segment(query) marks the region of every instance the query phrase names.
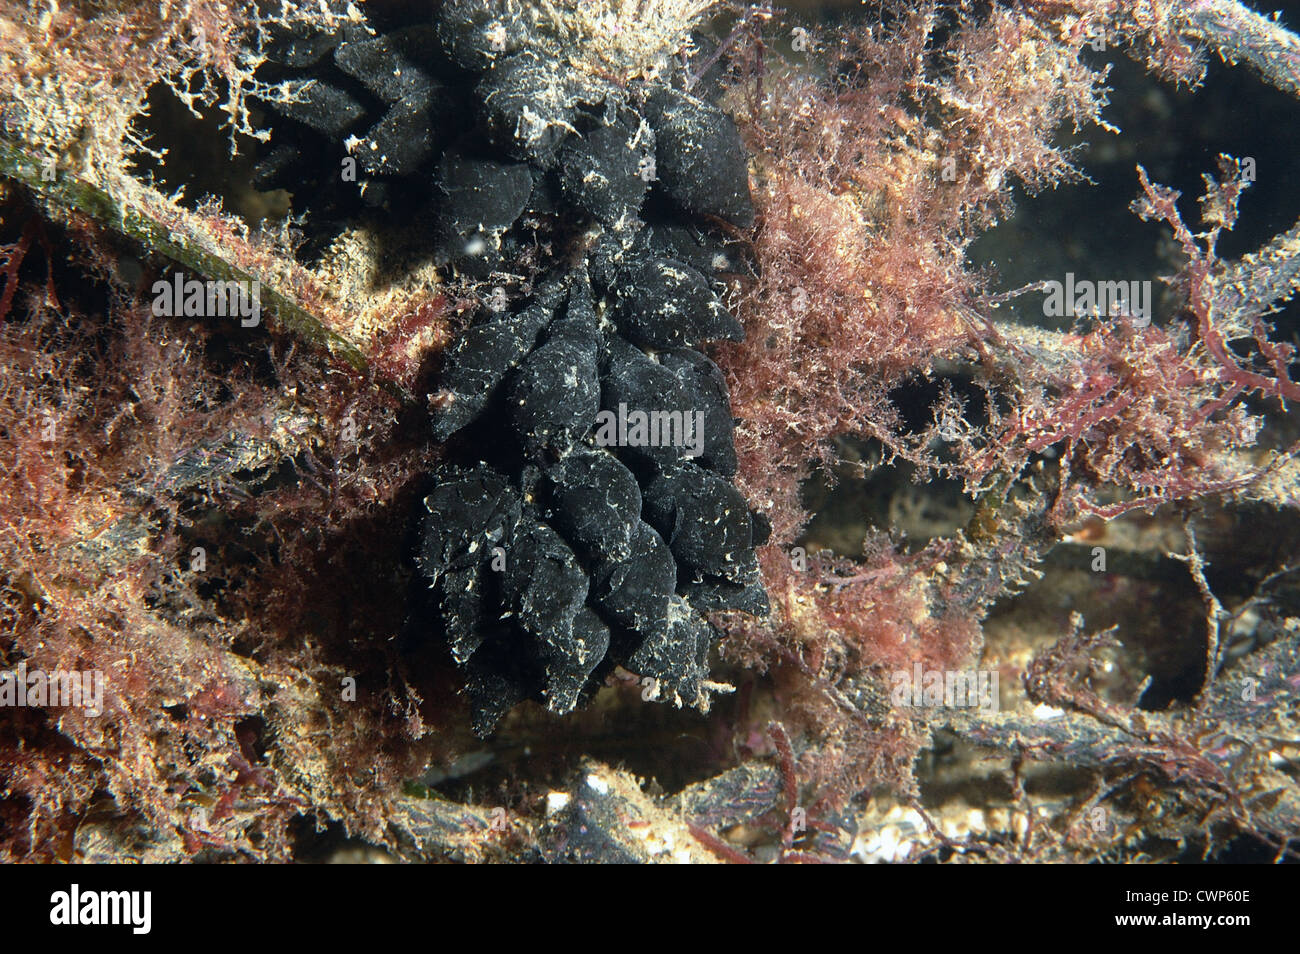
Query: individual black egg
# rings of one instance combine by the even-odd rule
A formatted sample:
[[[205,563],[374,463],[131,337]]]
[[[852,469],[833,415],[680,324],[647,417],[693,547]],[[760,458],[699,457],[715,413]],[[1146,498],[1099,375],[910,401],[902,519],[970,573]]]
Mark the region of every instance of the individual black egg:
[[[352,127],[366,112],[365,106],[347,91],[321,80],[314,80],[306,84],[295,99],[287,102],[278,100],[270,101],[271,108],[282,115],[310,127],[318,132],[332,136],[337,136]]]
[[[658,188],[683,210],[694,214],[718,217],[744,229],[753,225],[754,213],[750,194],[746,152],[734,121],[718,107],[680,91],[661,85],[652,86],[646,98],[644,113],[656,135]]]
[[[364,172],[373,176],[406,176],[414,174],[423,167],[434,152],[434,139],[429,118],[427,100],[419,97],[410,97],[395,102],[378,122],[362,138],[355,150],[357,160]]]
[[[753,275],[753,266],[750,253],[743,242],[720,235],[714,230],[707,230],[693,223],[670,220],[658,220],[646,228],[646,244],[652,255],[681,261],[691,266],[714,285],[732,275]]]
[[[727,476],[734,475],[738,467],[733,436],[734,424],[725,378],[720,368],[704,354],[690,349],[676,349],[660,354],[660,364],[672,372],[692,399],[695,408],[703,413],[704,440],[702,453],[694,462]]]
[[[520,518],[521,504],[519,493],[504,477],[482,463],[466,468],[450,465],[439,468],[434,475],[434,486],[423,501],[421,546],[417,558],[418,565],[427,577],[436,580],[443,572],[454,569],[466,569],[483,561],[491,548],[504,542],[512,533]]]
[[[608,358],[602,383],[602,412],[595,431],[595,441],[605,446],[616,446],[631,459],[666,467],[693,453],[692,440],[702,440],[705,434],[695,426],[701,420],[692,397],[671,370],[656,362],[638,348],[618,336],[609,341]]]
[[[506,406],[517,435],[527,454],[534,460],[557,457],[566,452],[591,429],[600,408],[601,388],[594,344],[562,336],[549,341],[528,356],[507,386],[505,394]]]
[[[762,617],[770,613],[770,603],[760,578],[755,574],[755,579],[747,583],[736,583],[714,577],[707,577],[679,585],[679,592],[693,608],[702,613],[736,611]]]
[[[281,28],[280,34],[274,38],[265,51],[269,62],[295,70],[307,69],[317,64],[344,39],[341,33],[313,31],[302,32],[296,31],[286,31]]]
[[[411,99],[427,102],[439,86],[421,64],[428,62],[436,42],[432,26],[415,26],[378,36],[344,42],[335,49],[334,62],[342,71],[362,83],[378,97],[389,102]]]
[[[579,448],[547,470],[551,501],[549,508],[551,521],[565,536],[580,554],[592,562],[621,562],[632,558],[634,538],[640,533],[642,501],[640,489],[634,475],[612,452],[597,448]]]
[[[674,593],[677,579],[677,569],[669,549],[657,532],[643,522],[637,522],[631,542],[631,553],[626,559],[599,561],[592,570],[593,587],[592,597],[595,607],[623,627],[641,634],[649,634],[663,629],[667,624],[669,602]]]
[[[547,171],[556,165],[560,145],[575,127],[579,105],[599,103],[605,96],[604,88],[583,75],[561,65],[528,52],[523,52],[496,63],[483,75],[477,90],[483,124],[495,142],[515,157],[528,161]]]
[[[445,636],[454,659],[462,666],[470,659],[485,639],[488,631],[496,622],[496,614],[486,590],[491,578],[480,560],[465,568],[448,570],[439,577],[436,585],[438,609],[443,623]]]
[[[485,738],[493,732],[502,717],[518,704],[540,692],[544,680],[539,662],[530,654],[519,652],[517,634],[510,627],[498,626],[488,632],[482,646],[464,667],[466,692],[472,705],[472,728],[476,735]]]
[[[440,6],[435,19],[436,34],[444,50],[463,69],[477,72],[488,68],[497,60],[519,52],[527,39],[528,26],[522,17],[519,4],[498,0],[446,0]]]
[[[628,660],[628,668],[645,678],[653,678],[658,695],[680,704],[698,706],[705,704],[704,682],[708,679],[708,657],[715,635],[710,626],[680,597],[672,597],[666,624],[646,634]]]
[[[534,514],[525,512],[503,549],[505,566],[502,572],[502,606],[524,630],[541,640],[564,641],[571,638],[574,619],[586,601],[589,579],[573,552],[560,535]]]
[[[492,398],[502,380],[533,348],[540,334],[554,316],[556,294],[540,295],[518,313],[487,314],[463,333],[452,348],[446,360],[432,428],[435,438],[443,441],[479,416]]]
[[[533,174],[526,163],[502,161],[453,151],[444,156],[438,167],[437,186],[443,199],[440,211],[440,245],[445,256],[452,260],[492,257],[498,252],[501,235],[516,221],[527,206],[534,187]]]
[[[546,640],[541,644],[539,653],[545,672],[545,686],[542,692],[548,709],[557,714],[564,714],[575,708],[593,673],[605,659],[611,642],[610,629],[590,607],[583,606],[575,617],[568,638]]]
[[[688,461],[684,461],[662,471],[650,481],[643,491],[643,513],[646,519],[666,540],[676,561],[689,569],[739,582],[753,558],[751,517],[743,496],[728,480]]]
[[[632,222],[639,212],[654,176],[654,151],[653,134],[646,125],[617,121],[610,124],[601,124],[582,136],[570,136],[561,149],[559,160],[561,189],[567,200],[608,225]]]
[[[633,257],[618,270],[614,281],[615,299],[614,308],[620,331],[632,341],[651,348],[668,349],[717,339],[740,340],[744,335],[742,326],[727,310],[702,275],[686,264],[671,259]]]

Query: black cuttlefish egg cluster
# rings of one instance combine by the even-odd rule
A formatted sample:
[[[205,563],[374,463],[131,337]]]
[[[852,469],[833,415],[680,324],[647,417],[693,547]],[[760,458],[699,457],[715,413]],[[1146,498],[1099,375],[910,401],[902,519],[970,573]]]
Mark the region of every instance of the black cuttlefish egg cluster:
[[[270,77],[314,78],[294,104],[271,104],[281,115],[259,174],[263,186],[317,163],[322,167],[312,210],[319,228],[347,218],[349,200],[393,210],[426,200],[436,260],[459,276],[487,277],[508,266],[543,234],[551,252],[521,296],[485,303],[448,352],[433,400],[433,436],[448,448],[421,509],[417,562],[452,654],[464,671],[477,733],[488,734],[511,706],[533,697],[558,714],[572,710],[617,663],[644,679],[650,697],[703,708],[709,699],[708,658],[717,634],[703,614],[717,610],[767,613],[755,552],[768,530],[730,480],[737,467],[731,412],[724,375],[698,347],[708,340],[741,338],[743,331],[718,296],[718,276],[743,268],[737,236],[752,223],[746,155],[735,125],[723,111],[670,77],[624,81],[581,66],[560,26],[525,3],[445,2],[431,23],[394,30],[286,37],[273,57]],[[355,156],[365,188],[338,182],[339,156]]]

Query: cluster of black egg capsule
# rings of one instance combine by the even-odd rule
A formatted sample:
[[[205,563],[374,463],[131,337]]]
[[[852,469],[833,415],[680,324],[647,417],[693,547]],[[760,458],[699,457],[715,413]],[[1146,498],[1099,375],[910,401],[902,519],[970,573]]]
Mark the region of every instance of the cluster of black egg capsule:
[[[700,707],[708,701],[708,658],[716,633],[703,614],[715,610],[768,611],[754,551],[767,532],[730,480],[736,468],[729,400],[722,372],[697,348],[704,341],[741,338],[744,331],[717,295],[717,277],[740,268],[734,243],[721,237],[752,225],[746,155],[734,123],[718,107],[662,80],[619,83],[573,68],[520,3],[443,2],[433,24],[376,35],[290,38],[279,59],[320,76],[299,103],[277,108],[316,134],[342,138],[373,181],[373,197],[393,204],[413,177],[429,174],[439,261],[473,276],[509,261],[520,217],[539,209],[565,225],[569,242],[523,301],[483,309],[448,351],[434,403],[434,437],[448,443],[448,463],[437,470],[421,516],[418,567],[431,586],[436,613],[474,702],[476,731],[486,734],[517,701],[536,697],[557,713],[569,712],[616,662],[647,680],[658,698]],[[597,424],[639,414],[677,423],[679,440],[635,439],[635,432]],[[280,150],[304,151],[301,138],[287,137],[265,161],[280,171],[294,165]],[[330,76],[341,72],[365,88],[371,107]]]

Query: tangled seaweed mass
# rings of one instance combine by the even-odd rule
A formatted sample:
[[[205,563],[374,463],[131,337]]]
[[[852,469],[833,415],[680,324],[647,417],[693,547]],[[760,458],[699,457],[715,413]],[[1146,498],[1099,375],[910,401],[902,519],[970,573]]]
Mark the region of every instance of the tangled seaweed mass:
[[[359,201],[383,205],[397,194],[392,183],[432,175],[439,260],[465,273],[485,277],[506,256],[517,256],[543,217],[573,254],[555,257],[521,302],[490,301],[449,351],[435,400],[434,438],[454,445],[422,506],[418,566],[433,588],[435,611],[473,699],[476,731],[487,735],[509,707],[535,697],[557,713],[569,712],[616,662],[642,677],[651,697],[706,709],[709,695],[708,656],[717,633],[703,615],[716,609],[767,613],[755,552],[767,529],[728,478],[737,470],[730,407],[722,372],[696,346],[708,340],[743,338],[743,329],[717,295],[716,277],[744,266],[727,234],[753,224],[745,150],[733,121],[717,106],[659,81],[621,85],[572,69],[548,49],[545,26],[477,4],[446,4],[435,23],[372,36],[362,32],[291,37],[278,51],[281,70],[313,72],[302,100],[275,105],[298,134],[292,139],[277,128],[277,146],[258,168],[263,186],[316,151],[331,165],[353,152],[368,181]],[[324,221],[341,208],[342,198],[325,203]]]

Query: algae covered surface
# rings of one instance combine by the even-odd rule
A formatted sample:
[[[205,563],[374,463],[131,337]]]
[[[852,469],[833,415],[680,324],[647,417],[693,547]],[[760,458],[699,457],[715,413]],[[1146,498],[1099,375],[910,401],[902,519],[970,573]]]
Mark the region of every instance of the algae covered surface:
[[[1235,0],[746,4],[703,0],[171,1],[0,2],[0,858],[36,862],[265,862],[876,863],[1289,861],[1300,843],[1300,451],[1298,334],[1300,10],[1265,14]]]

